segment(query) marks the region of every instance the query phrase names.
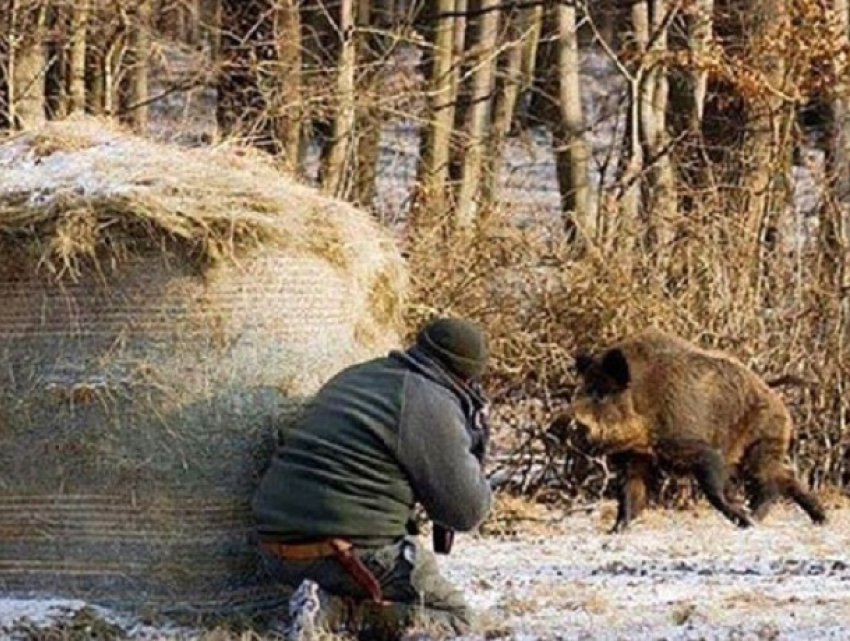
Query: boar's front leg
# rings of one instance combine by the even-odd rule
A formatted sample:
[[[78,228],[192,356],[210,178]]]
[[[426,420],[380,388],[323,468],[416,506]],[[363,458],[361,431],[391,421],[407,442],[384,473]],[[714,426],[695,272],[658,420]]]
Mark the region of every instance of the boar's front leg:
[[[738,527],[744,528],[752,526],[753,522],[749,516],[740,506],[731,504],[727,499],[725,491],[728,478],[728,469],[720,451],[707,445],[694,447],[692,454],[692,471],[700,487],[710,504]]]
[[[623,532],[632,520],[638,516],[646,504],[648,479],[651,468],[651,461],[646,457],[634,454],[628,453],[615,456],[612,460],[619,469],[617,501],[618,505],[616,521],[609,533],[611,534]]]

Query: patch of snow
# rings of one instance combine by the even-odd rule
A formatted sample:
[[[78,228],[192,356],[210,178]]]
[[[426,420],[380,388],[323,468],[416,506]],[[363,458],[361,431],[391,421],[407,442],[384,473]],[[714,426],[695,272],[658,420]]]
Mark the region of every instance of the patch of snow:
[[[185,639],[197,636],[199,632],[173,625],[158,627],[145,624],[131,617],[76,599],[46,599],[0,598],[0,639],[17,639],[16,626],[25,626],[28,631],[47,629],[70,619],[77,613],[86,608],[92,611],[93,615],[108,623],[118,626],[126,633],[126,638],[138,641],[153,641],[159,639]]]
[[[0,598],[0,629],[25,619],[39,626],[48,625],[68,614],[79,610],[87,605],[84,601],[74,600],[53,599],[45,600]]]
[[[507,638],[518,639],[731,639],[850,639],[850,509],[835,514],[827,527],[813,526],[799,510],[784,506],[775,510],[764,524],[751,530],[739,531],[714,512],[650,512],[625,534],[605,535],[612,513],[570,516],[550,533],[514,540],[458,539],[452,556],[441,561],[445,573],[465,590],[471,604],[480,611],[484,624],[496,622]]]

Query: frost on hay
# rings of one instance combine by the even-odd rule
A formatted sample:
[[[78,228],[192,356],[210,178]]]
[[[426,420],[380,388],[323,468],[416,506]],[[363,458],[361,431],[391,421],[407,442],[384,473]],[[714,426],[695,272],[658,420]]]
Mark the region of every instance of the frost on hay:
[[[264,158],[232,149],[185,150],[145,141],[94,119],[52,123],[0,143],[0,424],[0,591],[9,594],[54,594],[136,609],[198,611],[219,610],[280,598],[272,586],[265,585],[251,543],[250,496],[272,444],[319,385],[345,365],[396,347],[405,282],[403,263],[390,237],[365,213],[282,177]]]

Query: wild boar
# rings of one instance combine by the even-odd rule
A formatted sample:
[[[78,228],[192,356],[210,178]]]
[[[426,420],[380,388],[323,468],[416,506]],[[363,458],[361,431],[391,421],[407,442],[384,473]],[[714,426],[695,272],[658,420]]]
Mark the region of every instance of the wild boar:
[[[781,495],[795,501],[816,524],[826,522],[825,510],[815,496],[804,488],[786,461],[794,424],[783,400],[755,373],[729,354],[702,349],[679,337],[651,328],[620,341],[594,356],[585,353],[575,356],[581,383],[571,403],[570,415],[587,430],[586,438],[601,454],[609,455],[619,470],[618,510],[613,532],[624,530],[644,506],[648,482],[657,470],[693,475],[710,504],[739,527],[748,527],[765,516],[771,504]],[[749,511],[727,498],[727,485],[733,472],[746,488]]]

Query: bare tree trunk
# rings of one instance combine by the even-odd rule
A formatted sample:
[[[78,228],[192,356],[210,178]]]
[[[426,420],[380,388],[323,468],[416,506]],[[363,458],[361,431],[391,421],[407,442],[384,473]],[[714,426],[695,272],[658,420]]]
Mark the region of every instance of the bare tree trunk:
[[[486,157],[487,166],[482,178],[481,201],[481,211],[484,216],[495,206],[497,199],[499,180],[503,163],[504,145],[511,128],[522,83],[523,75],[522,67],[525,44],[531,30],[529,22],[529,9],[512,11],[505,17],[504,40],[496,85],[491,128]]]
[[[59,4],[48,7],[47,15],[47,36],[46,40],[47,64],[45,83],[45,108],[48,119],[57,120],[65,118],[70,111],[68,91],[68,34],[71,11],[70,7]]]
[[[371,208],[377,193],[377,178],[384,110],[380,103],[384,81],[387,76],[384,69],[387,56],[387,44],[391,36],[387,31],[392,23],[392,5],[388,0],[360,0],[358,10],[358,22],[363,28],[357,40],[357,56],[358,68],[356,94],[358,98],[356,147],[352,201],[358,206],[365,209]]]
[[[150,33],[151,21],[151,0],[139,0],[129,17],[127,47],[123,57],[120,93],[120,109],[119,114],[122,121],[130,125],[137,132],[141,133],[145,131],[148,122],[149,76],[149,63],[151,43]]]
[[[106,102],[106,63],[108,43],[107,38],[107,30],[112,30],[112,26],[108,27],[103,22],[103,12],[97,3],[90,3],[89,8],[89,16],[85,28],[86,53],[85,60],[85,82],[86,108],[89,113],[96,115],[101,115],[105,112]]]
[[[88,19],[89,5],[88,0],[77,0],[71,7],[71,13],[69,29],[68,91],[69,103],[69,112],[73,114],[83,112],[85,108],[86,92],[85,76],[87,40],[86,36]]]
[[[656,62],[645,68],[640,89],[640,130],[645,164],[650,162],[648,178],[644,185],[642,210],[645,226],[645,247],[651,251],[656,251],[669,241],[669,223],[675,219],[677,207],[675,177],[668,147],[666,117],[668,94],[667,72],[663,64]],[[640,30],[649,36],[649,40],[639,42],[640,49],[652,59],[661,56],[667,49],[667,26],[672,16],[668,16],[668,0],[653,0],[648,4],[649,15],[643,15],[643,9],[646,5],[641,5],[639,20],[648,19],[648,29],[641,26]]]
[[[679,209],[684,217],[697,210],[704,199],[709,181],[708,159],[703,144],[703,124],[708,92],[708,72],[706,68],[714,38],[714,0],[695,0],[679,18],[685,37],[679,44],[684,46],[689,63],[679,67],[667,78],[670,82],[667,121],[667,127],[679,141],[675,150],[676,166],[681,187],[678,191]]]
[[[188,0],[184,5],[185,9],[184,18],[184,31],[183,38],[186,43],[194,47],[199,45],[201,38],[202,31],[201,26],[201,0]]]
[[[553,131],[562,213],[565,232],[572,241],[580,243],[580,229],[586,229],[590,221],[589,148],[586,137],[579,69],[579,57],[576,14],[575,6],[563,4],[557,8],[558,62],[559,89],[558,93],[560,117]]]
[[[826,157],[826,173],[829,186],[826,199],[820,213],[820,259],[822,266],[820,272],[821,290],[837,300],[841,295],[841,288],[850,284],[845,282],[847,268],[848,226],[850,222],[850,85],[840,60],[832,59],[834,67],[832,75],[837,81],[831,88],[829,111],[829,141]],[[850,45],[850,5],[847,0],[832,0],[832,6],[837,22],[835,49],[845,52]],[[837,317],[839,310],[834,310],[833,317]]]
[[[526,91],[531,89],[535,78],[537,57],[543,26],[543,21],[545,12],[543,5],[538,5],[527,10],[527,24],[528,32],[526,37],[523,42],[521,66],[522,90]]]
[[[640,221],[641,228],[640,235],[644,249],[655,252],[670,238],[668,221],[675,218],[677,208],[675,192],[675,175],[669,154],[666,119],[668,88],[666,70],[658,59],[665,52],[667,44],[667,27],[673,14],[668,11],[666,0],[642,0],[632,4],[630,15],[631,27],[627,44],[631,50],[635,62],[628,66],[629,106],[624,153],[621,162],[621,212],[630,221]]]
[[[123,10],[116,17],[114,7],[105,7],[101,4],[97,20],[95,21],[102,58],[96,58],[95,62],[101,66],[96,77],[102,80],[102,86],[100,94],[102,101],[102,113],[114,117],[120,109],[121,91],[121,80],[124,66],[122,62],[127,48],[130,28],[127,12]]]
[[[297,0],[281,0],[276,9],[275,40],[279,62],[274,124],[276,137],[280,145],[280,159],[284,168],[295,174],[300,173],[299,157],[303,116],[302,109],[302,75],[301,22]]]
[[[453,101],[448,107],[452,115],[452,122],[449,148],[447,195],[450,209],[456,205],[456,193],[462,179],[463,157],[466,143],[465,132],[465,123],[471,95],[470,80],[471,73],[469,52],[467,50],[467,39],[471,38],[476,24],[464,17],[468,9],[475,8],[474,4],[470,8],[470,2],[474,3],[476,0],[455,0],[455,9],[453,45],[453,64],[451,74],[451,93]]]
[[[463,230],[471,229],[476,221],[481,193],[482,176],[487,145],[487,131],[490,120],[494,79],[496,42],[500,12],[496,10],[500,0],[481,0],[480,7],[485,13],[478,18],[479,22],[477,40],[473,45],[476,55],[474,59],[475,70],[473,76],[471,99],[466,117],[466,143],[462,166],[462,177],[458,190],[455,220],[456,227]]]
[[[381,122],[373,111],[363,109],[358,116],[358,127],[360,131],[356,143],[356,170],[351,201],[357,206],[368,210],[373,206],[377,191],[378,164],[380,152]]]
[[[391,36],[386,32],[392,24],[392,3],[388,0],[360,0],[358,11],[358,22],[365,27],[357,42],[357,57],[359,69],[356,94],[361,102],[357,110],[357,130],[355,157],[355,175],[351,200],[360,208],[371,209],[377,194],[378,167],[384,111],[378,98],[381,94],[381,85],[386,76],[383,64],[386,60],[386,42]]]
[[[713,38],[713,24],[714,0],[696,0],[694,9],[689,21],[688,34],[689,46],[697,64],[692,65],[691,86],[692,97],[691,114],[692,128],[697,131],[702,123],[708,87],[708,72],[705,66],[705,61],[709,54]]]
[[[347,180],[352,156],[356,115],[355,92],[356,51],[355,28],[355,0],[340,0],[339,11],[338,31],[342,40],[337,71],[336,94],[335,99],[336,105],[329,148],[324,157],[325,165],[322,172],[322,186],[325,192],[341,198],[347,198],[351,187]]]
[[[430,215],[445,212],[447,205],[446,200],[451,138],[454,125],[454,110],[456,91],[453,74],[455,30],[455,18],[449,14],[456,10],[456,0],[441,0],[428,6],[428,11],[422,16],[419,26],[428,44],[423,54],[425,72],[428,85],[426,97],[427,113],[420,140],[420,155],[417,170],[417,187],[412,208],[414,228],[425,223],[425,211]]]
[[[45,44],[47,21],[47,3],[41,4],[26,0],[12,2],[9,14],[11,51],[8,74],[10,79],[9,88],[10,121],[15,128],[27,128],[39,125],[45,120],[45,76],[47,68],[47,58]]]
[[[643,48],[649,41],[649,0],[637,0],[631,7],[628,32],[626,36],[626,45],[630,50],[634,62],[625,68],[628,91],[628,107],[623,144],[623,151],[619,161],[619,176],[620,188],[618,214],[629,226],[642,219],[642,193],[641,184],[645,161],[644,148],[641,142],[641,93],[644,72]]]

